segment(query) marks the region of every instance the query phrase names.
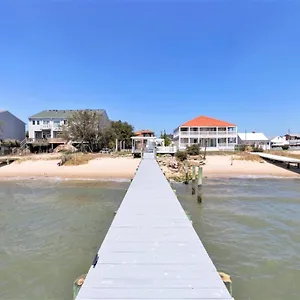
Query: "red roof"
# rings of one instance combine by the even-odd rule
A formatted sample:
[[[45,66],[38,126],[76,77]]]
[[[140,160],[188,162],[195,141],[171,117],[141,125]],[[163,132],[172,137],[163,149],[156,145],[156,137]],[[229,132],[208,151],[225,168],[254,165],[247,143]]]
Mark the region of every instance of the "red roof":
[[[135,132],[135,134],[149,133],[155,133],[152,131],[147,129],[145,130],[140,130]]]
[[[199,116],[195,118],[182,124],[181,126],[194,127],[221,127],[236,126],[235,124],[229,123],[224,121],[209,117],[205,116]]]

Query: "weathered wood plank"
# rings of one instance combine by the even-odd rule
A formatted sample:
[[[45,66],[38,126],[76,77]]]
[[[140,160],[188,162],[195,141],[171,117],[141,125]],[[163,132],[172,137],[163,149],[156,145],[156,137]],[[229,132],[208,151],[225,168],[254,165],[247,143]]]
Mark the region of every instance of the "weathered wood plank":
[[[78,300],[98,299],[188,299],[232,299],[216,270],[206,251],[169,184],[160,169],[152,154],[145,153],[144,157],[109,230],[98,252],[99,258],[95,268],[91,267],[84,284],[77,297]]]

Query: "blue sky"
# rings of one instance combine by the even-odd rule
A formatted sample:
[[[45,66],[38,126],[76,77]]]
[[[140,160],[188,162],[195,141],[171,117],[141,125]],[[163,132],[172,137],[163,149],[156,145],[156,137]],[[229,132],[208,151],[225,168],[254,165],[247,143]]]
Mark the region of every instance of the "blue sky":
[[[300,131],[300,1],[156,1],[137,0],[133,1],[79,1],[1,0],[0,5],[0,108],[7,109],[25,121],[30,115],[45,109],[105,108],[111,119],[129,121],[136,129],[150,128],[159,133],[163,128],[169,132],[182,123],[199,115],[205,115],[236,123],[241,131],[262,131],[269,136]]]

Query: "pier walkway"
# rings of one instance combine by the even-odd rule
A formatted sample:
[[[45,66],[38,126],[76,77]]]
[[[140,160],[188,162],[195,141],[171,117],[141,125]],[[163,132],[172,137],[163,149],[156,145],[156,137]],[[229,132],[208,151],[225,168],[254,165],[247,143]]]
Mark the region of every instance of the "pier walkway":
[[[300,159],[299,159],[288,157],[277,155],[276,155],[265,153],[256,152],[255,154],[258,155],[263,158],[276,162],[287,163],[288,169],[290,164],[296,164],[299,169],[300,165]]]
[[[137,172],[98,252],[98,261],[94,268],[93,264],[76,299],[80,300],[97,299],[170,299],[232,299],[221,279],[214,265],[179,202],[174,192],[159,167],[152,153],[145,153]]]

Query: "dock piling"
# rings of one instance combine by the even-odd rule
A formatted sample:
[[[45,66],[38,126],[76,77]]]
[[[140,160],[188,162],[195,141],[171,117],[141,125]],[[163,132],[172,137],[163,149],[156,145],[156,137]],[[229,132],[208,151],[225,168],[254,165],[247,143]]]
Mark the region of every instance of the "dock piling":
[[[183,183],[188,184],[189,180],[188,175],[188,170],[189,172],[188,167],[188,162],[186,159],[185,164],[185,168],[184,166],[185,174],[185,182]]]
[[[199,166],[198,171],[198,187],[201,186],[202,186],[202,180],[203,174],[203,170],[201,166]]]

